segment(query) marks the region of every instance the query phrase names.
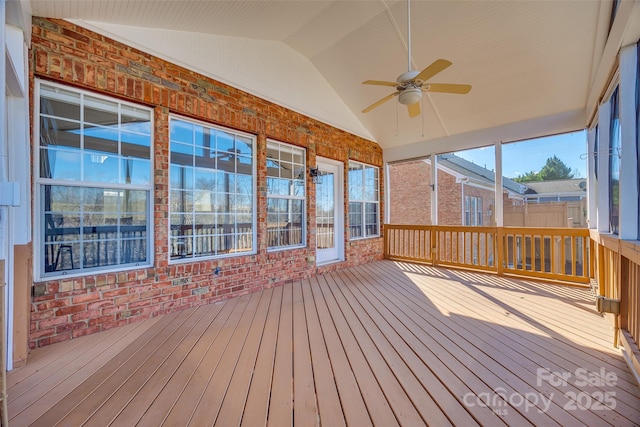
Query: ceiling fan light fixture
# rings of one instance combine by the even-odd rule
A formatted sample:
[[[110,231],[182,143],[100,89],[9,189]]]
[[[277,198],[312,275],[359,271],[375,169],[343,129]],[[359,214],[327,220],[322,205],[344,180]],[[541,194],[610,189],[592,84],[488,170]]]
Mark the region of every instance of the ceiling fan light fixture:
[[[416,103],[420,101],[422,97],[422,92],[420,88],[409,88],[402,91],[399,95],[399,102],[404,105],[411,105]]]
[[[398,76],[396,82],[376,80],[365,80],[362,84],[395,87],[396,91],[380,99],[363,110],[362,113],[366,113],[395,97],[398,96],[398,102],[404,105],[408,106],[409,117],[413,118],[420,115],[420,107],[419,102],[422,98],[422,91],[431,92],[466,94],[471,90],[471,85],[453,84],[432,84],[426,82],[439,73],[452,65],[451,61],[443,59],[438,59],[421,71],[412,70],[411,49],[411,13],[410,0],[407,0],[407,49],[408,71]]]

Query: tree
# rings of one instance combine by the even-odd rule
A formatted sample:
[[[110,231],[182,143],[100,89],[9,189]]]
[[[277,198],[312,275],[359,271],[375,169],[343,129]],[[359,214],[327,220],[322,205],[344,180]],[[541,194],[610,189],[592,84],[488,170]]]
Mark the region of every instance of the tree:
[[[555,155],[547,159],[547,160],[543,167],[539,172],[531,171],[525,173],[513,179],[517,182],[522,183],[540,181],[567,179],[573,179],[577,174],[559,158]]]
[[[545,166],[540,170],[540,176],[543,181],[551,180],[570,179],[574,178],[574,174],[569,166],[568,166],[560,159],[555,155],[552,157],[547,159]]]
[[[525,173],[514,178],[514,181],[521,183],[537,181],[541,181],[542,180],[540,176],[539,172],[534,171],[530,171]]]

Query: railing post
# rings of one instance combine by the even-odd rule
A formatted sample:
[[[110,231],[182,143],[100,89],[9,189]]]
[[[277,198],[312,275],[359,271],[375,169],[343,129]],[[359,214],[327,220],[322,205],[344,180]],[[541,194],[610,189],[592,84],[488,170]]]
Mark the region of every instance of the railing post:
[[[388,260],[389,256],[389,249],[388,249],[390,237],[389,236],[388,224],[383,224],[383,258]]]
[[[596,242],[597,250],[597,272],[598,292],[600,296],[605,296],[606,291],[606,287],[605,264],[604,260],[605,256],[604,246],[600,242]]]
[[[431,229],[430,237],[431,237],[430,241],[431,259],[432,266],[437,266],[438,262],[437,263],[438,253],[437,243],[438,235],[437,237],[438,232],[436,226],[432,226]]]
[[[504,232],[503,227],[496,227],[496,233],[495,235],[497,240],[496,242],[497,252],[496,263],[497,275],[502,276],[504,272],[505,261],[504,246]]]

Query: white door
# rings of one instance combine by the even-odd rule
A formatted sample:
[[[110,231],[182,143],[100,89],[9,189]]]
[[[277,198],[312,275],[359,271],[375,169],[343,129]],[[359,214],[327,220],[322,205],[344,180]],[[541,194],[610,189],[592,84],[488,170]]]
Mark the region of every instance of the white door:
[[[343,163],[327,159],[317,158],[318,180],[316,186],[316,258],[317,264],[322,264],[344,260],[344,253],[343,176]]]

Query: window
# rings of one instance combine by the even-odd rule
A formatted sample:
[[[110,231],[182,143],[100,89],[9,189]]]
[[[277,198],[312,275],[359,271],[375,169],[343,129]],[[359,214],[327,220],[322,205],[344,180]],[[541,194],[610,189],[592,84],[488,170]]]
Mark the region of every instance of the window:
[[[465,221],[464,225],[469,226],[483,226],[483,199],[477,196],[473,196],[465,195]]]
[[[41,277],[47,277],[134,266],[149,266],[152,262],[150,249],[152,169],[151,130],[152,114],[149,109],[50,83],[38,82],[37,118],[39,125],[36,130],[39,146],[36,156],[39,170],[36,176],[37,208],[40,233],[39,252],[37,256],[38,272]]]
[[[640,170],[640,78],[636,78],[636,91],[635,96],[636,112],[636,167]],[[640,42],[637,45],[637,64],[636,75],[640,77]],[[638,234],[637,238],[640,239],[640,197],[638,197],[638,228]],[[640,171],[637,175],[637,191],[640,196]]]
[[[610,99],[611,108],[610,131],[609,164],[609,185],[610,229],[611,233],[618,234],[619,230],[619,187],[620,167],[621,145],[620,125],[619,116],[619,89],[617,86]]]
[[[170,255],[172,260],[224,256],[255,253],[254,176],[254,137],[233,131],[171,117],[170,124]]]
[[[379,236],[379,225],[380,221],[379,210],[379,168],[355,162],[349,162],[349,169],[348,183],[349,187],[349,224],[350,238],[355,239]]]
[[[303,246],[306,241],[305,230],[305,189],[306,181],[305,150],[275,141],[267,141],[267,223],[268,249],[277,249]]]

